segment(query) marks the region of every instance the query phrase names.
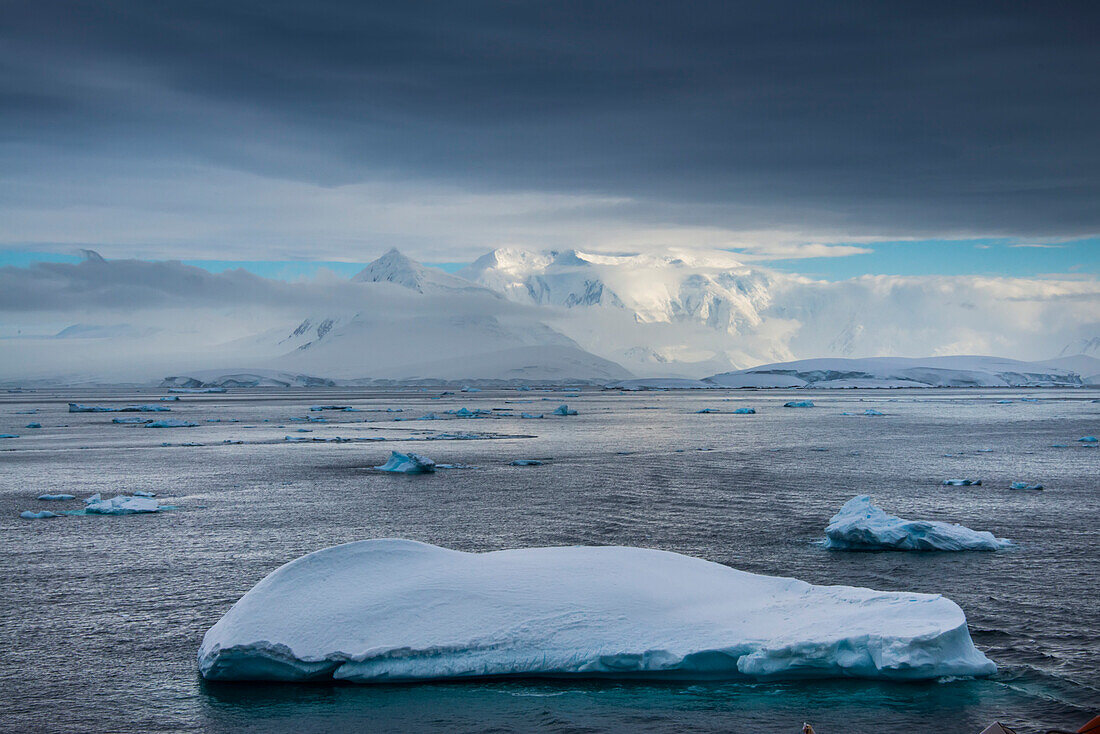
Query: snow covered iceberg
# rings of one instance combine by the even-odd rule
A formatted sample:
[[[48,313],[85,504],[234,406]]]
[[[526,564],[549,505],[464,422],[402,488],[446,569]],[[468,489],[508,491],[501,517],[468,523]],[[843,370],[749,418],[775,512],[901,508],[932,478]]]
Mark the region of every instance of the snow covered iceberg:
[[[973,646],[961,608],[943,596],[838,586],[816,586],[794,579],[753,574],[671,552],[625,547],[568,547],[519,549],[478,554],[454,551],[410,540],[386,539],[349,543],[309,554],[272,572],[236,603],[206,634],[197,654],[201,674],[211,680],[341,680],[364,683],[503,675],[704,679],[758,679],[850,677],[914,680],[953,675],[991,675],[997,667]]]
[[[108,500],[103,499],[98,493],[83,500],[85,504],[85,512],[89,514],[120,515],[159,512],[163,507],[154,499],[148,497],[120,495]]]
[[[957,551],[970,550],[991,551],[1010,546],[1010,541],[996,537],[988,531],[976,531],[960,525],[937,521],[905,520],[887,513],[873,505],[869,496],[859,495],[848,501],[831,519],[826,529],[826,547],[841,550],[928,550]]]

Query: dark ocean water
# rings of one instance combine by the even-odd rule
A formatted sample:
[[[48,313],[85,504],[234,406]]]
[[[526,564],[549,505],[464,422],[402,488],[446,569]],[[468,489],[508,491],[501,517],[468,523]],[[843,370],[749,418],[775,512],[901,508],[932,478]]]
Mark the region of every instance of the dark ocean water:
[[[156,429],[110,423],[117,414],[67,414],[66,402],[150,403],[163,391],[82,391],[0,394],[0,432],[21,435],[0,441],[0,639],[0,729],[8,731],[188,731],[797,732],[806,719],[822,734],[894,730],[975,733],[996,718],[1027,732],[1046,726],[1074,729],[1100,709],[1100,451],[1075,440],[1100,433],[1100,393],[1085,391],[900,391],[641,393],[480,392],[433,398],[439,391],[241,390],[222,395],[183,396],[168,415],[200,423],[196,428]],[[407,537],[467,551],[566,544],[624,544],[678,551],[755,572],[884,589],[944,593],[966,611],[975,641],[1001,668],[993,679],[891,684],[847,680],[764,684],[514,680],[391,686],[207,684],[197,674],[196,651],[204,631],[267,572],[303,554],[338,543],[376,537]],[[1016,549],[995,553],[832,553],[815,544],[832,513],[860,492],[902,517],[950,520],[1015,540]],[[149,490],[180,509],[156,515],[22,520],[20,511],[81,507],[35,500],[41,493],[125,493]],[[519,420],[498,410],[493,418],[406,422],[391,420],[462,407],[547,413],[563,401],[580,410],[578,417]],[[417,451],[439,462],[473,465],[416,478],[371,472],[393,449]],[[387,443],[287,443],[283,436],[421,438],[455,431],[514,437]],[[405,412],[310,413],[321,402]],[[757,415],[695,414],[704,407],[728,410],[755,406]],[[982,487],[942,487],[942,479],[983,478]],[[1016,480],[1044,483],[1043,492],[1009,491]],[[813,409],[780,408],[792,396],[815,400]],[[542,467],[509,467],[516,458],[547,459]],[[844,416],[871,407],[887,416]],[[327,424],[290,420],[322,415]]]

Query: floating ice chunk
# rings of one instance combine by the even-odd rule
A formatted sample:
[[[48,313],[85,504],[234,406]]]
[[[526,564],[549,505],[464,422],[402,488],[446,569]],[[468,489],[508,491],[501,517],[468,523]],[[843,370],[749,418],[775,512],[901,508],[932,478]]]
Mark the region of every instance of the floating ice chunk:
[[[390,457],[385,464],[375,467],[375,469],[388,472],[418,474],[435,472],[435,463],[430,459],[411,452],[407,454],[391,451]]]
[[[86,405],[74,403],[68,403],[68,413],[97,412],[168,412],[171,410],[169,406],[149,405],[106,406],[98,405]]]
[[[707,414],[720,412],[716,409],[710,408],[706,408],[695,411],[695,413],[700,414]]]
[[[734,414],[755,414],[756,412],[754,408],[738,408],[731,412]]]
[[[25,428],[32,429],[41,429],[42,425],[37,422],[32,422],[25,425]]]
[[[143,424],[152,423],[153,419],[149,418],[133,417],[125,417],[121,418],[116,418],[112,419],[112,423],[117,424]]]
[[[982,479],[947,479],[942,482],[943,486],[978,486],[982,485]]]
[[[120,515],[159,512],[162,508],[156,500],[148,497],[120,495],[108,500],[103,499],[98,493],[84,500],[85,506],[85,512],[91,514]]]
[[[510,465],[515,466],[540,466],[544,463],[540,460],[528,459],[518,459],[510,462]]]
[[[566,404],[562,404],[552,412],[552,414],[562,416],[568,416],[577,415],[577,410],[570,410]]]
[[[1009,400],[999,400],[995,402],[998,404],[1011,404],[1015,401]]]
[[[42,494],[37,497],[38,500],[47,501],[62,501],[75,499],[75,496],[70,494]]]
[[[1078,442],[1087,443],[1097,443],[1098,441],[1097,437],[1089,435],[1090,436],[1085,436],[1077,439]]]
[[[866,409],[862,415],[869,416],[883,416],[886,414],[877,410],[871,409]]]
[[[158,398],[160,401],[169,402],[176,402],[182,399],[177,395],[172,396],[166,396]]]
[[[1042,484],[1029,484],[1026,482],[1017,481],[1010,484],[1010,489],[1017,490],[1043,490],[1044,488]]]
[[[37,512],[27,511],[20,512],[20,517],[26,519],[43,519],[60,517],[62,515],[49,511],[41,511]]]
[[[464,407],[456,410],[450,410],[445,412],[461,418],[474,417],[474,418],[489,414],[491,411],[484,411],[479,409],[472,411]]]
[[[783,407],[794,408],[806,408],[815,407],[813,402],[808,400],[796,400],[785,403]]]
[[[148,423],[146,427],[153,428],[171,428],[192,427],[196,427],[200,424],[178,419],[168,419],[164,420],[159,420]]]
[[[632,677],[741,680],[848,677],[915,680],[994,674],[997,667],[973,646],[961,608],[938,594],[887,592],[844,586],[815,586],[795,579],[758,575],[670,552],[628,547],[560,547],[465,553],[407,540],[389,539],[349,543],[307,555],[272,572],[236,603],[205,635],[197,655],[201,674],[209,680],[336,680],[360,683],[426,680],[479,676]]]
[[[841,550],[928,550],[957,551],[970,550],[991,551],[1010,546],[1010,541],[996,537],[990,532],[973,530],[960,525],[936,521],[906,520],[888,514],[872,504],[869,496],[859,495],[848,501],[831,519],[826,529],[826,547]]]
[[[310,410],[315,412],[322,411],[335,411],[350,412],[355,410],[352,406],[330,405],[317,405],[311,406]]]
[[[520,414],[520,419],[540,419],[544,418],[544,414],[533,414],[524,412]]]
[[[4,434],[0,434],[0,439],[4,439],[19,438],[19,434],[12,434],[6,433]]]
[[[156,496],[156,494],[151,492],[143,491],[140,490],[132,492],[133,496],[138,497],[152,498]]]

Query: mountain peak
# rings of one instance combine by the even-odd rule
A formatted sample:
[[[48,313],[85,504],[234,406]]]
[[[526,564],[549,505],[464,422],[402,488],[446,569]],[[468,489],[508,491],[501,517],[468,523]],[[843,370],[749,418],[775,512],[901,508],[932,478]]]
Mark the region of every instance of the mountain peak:
[[[398,249],[392,248],[369,264],[350,280],[357,283],[388,282],[422,293],[444,290],[485,290],[475,284],[432,267],[425,266],[401,253]]]

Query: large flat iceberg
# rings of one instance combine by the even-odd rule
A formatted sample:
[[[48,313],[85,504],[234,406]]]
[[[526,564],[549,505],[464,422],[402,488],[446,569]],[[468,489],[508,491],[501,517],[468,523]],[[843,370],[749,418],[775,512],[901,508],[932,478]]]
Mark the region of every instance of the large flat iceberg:
[[[879,591],[845,586],[816,586],[795,579],[758,575],[670,552],[626,547],[564,547],[464,553],[409,540],[385,539],[354,542],[312,553],[275,570],[245,595],[206,633],[197,655],[202,676],[212,680],[342,680],[362,683],[488,676],[656,677],[690,679],[761,679],[851,677],[908,680],[995,673],[997,667],[973,646],[961,608],[941,595]]]
[[[869,496],[859,495],[848,501],[831,519],[826,529],[826,547],[842,550],[926,550],[959,551],[968,550],[991,551],[1011,546],[1011,541],[996,537],[988,531],[976,531],[960,525],[937,521],[905,520],[889,514],[873,505]]]

